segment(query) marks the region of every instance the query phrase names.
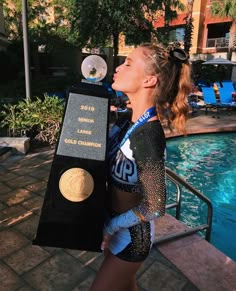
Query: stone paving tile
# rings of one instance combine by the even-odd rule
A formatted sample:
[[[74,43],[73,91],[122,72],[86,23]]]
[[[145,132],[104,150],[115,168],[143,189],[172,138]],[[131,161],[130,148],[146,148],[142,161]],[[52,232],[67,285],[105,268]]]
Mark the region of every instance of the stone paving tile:
[[[41,170],[45,170],[46,173],[47,171],[48,176],[49,176],[52,163],[52,160],[51,160],[47,161],[47,163],[42,165],[41,166]]]
[[[27,272],[38,265],[39,264],[44,261],[52,255],[41,248],[42,247],[29,245],[25,247],[3,259],[3,261],[17,273],[17,274],[22,275],[22,274]]]
[[[87,275],[85,279],[85,280],[82,281],[79,285],[72,289],[72,291],[88,291],[96,275],[96,273],[91,271],[86,274]]]
[[[27,210],[23,207],[20,205],[15,205],[10,207],[9,207],[2,210],[0,214],[0,229],[13,226],[13,225],[22,221],[32,214],[32,212]]]
[[[100,255],[98,256],[93,260],[91,262],[90,260],[89,267],[96,271],[98,271],[103,261],[103,257],[104,256]]]
[[[140,291],[153,291],[160,290],[173,291],[171,290],[177,291],[184,290],[193,291],[197,290],[186,278],[178,269],[159,252],[156,248],[152,248],[152,249],[148,257],[144,262],[137,274],[137,283]],[[172,280],[173,275],[173,282],[168,282]]]
[[[20,166],[27,166],[31,167],[31,168],[35,166],[36,167],[37,167],[43,162],[41,158],[40,157],[41,153],[30,153],[30,156],[29,154],[25,155],[25,158],[20,160],[20,162],[18,162],[22,165]],[[39,162],[40,160],[40,164]]]
[[[39,169],[35,170],[34,171],[30,173],[30,175],[39,179],[47,182],[48,181],[49,173],[50,170],[45,169],[47,168],[41,166]]]
[[[20,162],[23,167],[28,168],[35,170],[39,169],[40,168],[44,165],[47,165],[48,161],[43,159],[39,157],[34,157],[31,153],[29,156],[28,154],[28,159],[24,159]],[[40,153],[39,154],[40,156]]]
[[[53,247],[41,246],[42,248],[53,255],[60,253],[64,251],[65,250],[61,248]]]
[[[96,271],[98,271],[103,260],[103,256],[102,253],[92,252],[84,251],[72,250],[66,249],[65,251],[71,255],[79,260],[80,262]]]
[[[18,288],[17,291],[34,291],[36,290],[25,283],[23,287]]]
[[[4,183],[0,182],[0,193],[1,191],[0,195],[7,193],[12,190],[11,189],[11,188]]]
[[[4,175],[0,175],[0,182],[3,182],[15,179],[19,176],[18,175],[11,172],[8,172],[4,173]],[[2,191],[2,188],[0,185],[1,189]]]
[[[26,157],[26,158],[21,160],[20,163],[23,170],[27,171],[28,169],[35,170],[39,169],[44,166],[46,167],[49,163],[51,160],[49,157],[48,160],[42,159],[37,157],[33,157],[33,155],[31,154],[27,156]],[[28,160],[27,158],[28,157]]]
[[[1,163],[0,166],[0,173],[6,170],[5,168]],[[10,160],[10,157],[9,158]]]
[[[51,169],[51,161],[52,161],[55,154],[55,149],[51,150],[51,155],[50,152],[45,152],[44,156],[40,156],[40,167],[46,169],[47,171]]]
[[[175,272],[174,270],[163,264],[161,262],[155,261],[148,269],[138,280],[138,285],[142,288],[146,290],[161,290],[170,291],[174,290],[177,291],[181,291],[185,286],[188,282],[188,279],[184,280],[182,274],[180,273]],[[190,287],[189,291],[193,291],[197,290],[192,284],[188,287]]]
[[[5,182],[9,187],[13,188],[17,188],[22,187],[33,184],[33,183],[37,183],[39,180],[36,178],[32,177],[28,175],[25,175],[21,176],[13,180],[10,180]]]
[[[40,159],[46,160],[46,161],[53,158],[55,153],[55,149],[53,148],[47,147],[43,147],[41,151],[40,150],[39,148],[36,148],[36,151]],[[33,150],[32,153],[34,152]]]
[[[51,148],[46,146],[41,147],[37,146],[35,147],[30,149],[30,152],[32,156],[38,157],[38,158],[43,160],[47,160],[51,158],[53,158],[55,150],[53,149],[55,148]]]
[[[7,206],[0,201],[0,211],[4,209],[6,209]]]
[[[10,291],[17,290],[24,285],[24,281],[11,270],[8,266],[1,262],[0,263],[0,279],[1,277],[0,290],[3,291]]]
[[[62,291],[71,290],[79,284],[78,279],[80,275],[84,269],[86,273],[85,267],[77,260],[68,254],[61,252],[50,258],[27,273],[23,277],[28,283],[31,286],[37,290],[41,290],[45,291],[49,290]],[[87,276],[85,273],[84,275],[85,279]]]
[[[88,291],[90,286],[91,286],[92,282],[94,279],[96,275],[96,271],[95,271],[90,268],[86,266],[83,266],[83,267],[80,271],[77,278],[78,282],[76,285],[77,289],[79,286],[79,290],[83,289]],[[74,289],[75,288],[71,289],[74,290]],[[86,290],[85,288],[86,286]]]
[[[7,193],[0,196],[0,200],[9,206],[11,206],[22,203],[23,202],[28,199],[36,197],[36,195],[28,190],[26,189],[19,188]]]
[[[40,190],[42,191],[37,192],[37,194],[44,198],[45,196],[46,191],[44,190]]]
[[[65,253],[66,252],[75,258],[80,260],[83,264],[84,263],[88,261],[94,257],[96,255],[92,255],[97,253],[94,253],[81,250],[69,249],[64,249]]]
[[[20,161],[24,159],[27,156],[23,155],[13,155],[11,156],[5,160],[1,162],[2,169],[5,170],[7,169],[8,171],[12,171],[12,169],[16,168],[20,168]]]
[[[39,217],[40,216],[32,214],[34,215],[29,216],[26,220],[22,221],[22,222],[15,225],[14,228],[15,229],[26,237],[31,241],[32,241],[35,236],[37,229],[39,218]]]
[[[14,252],[20,249],[25,246],[30,244],[30,241],[25,237],[21,234],[13,231],[10,229],[6,230],[4,230],[0,232],[0,258],[4,258],[5,256],[9,255]]]
[[[37,193],[43,191],[45,192],[47,187],[47,181],[39,181],[35,182],[36,183],[26,185],[25,188],[35,193]],[[38,178],[39,177],[35,178],[38,179]]]
[[[33,197],[33,198],[23,202],[22,204],[25,208],[34,212],[34,213],[38,214],[42,211],[41,210],[43,203],[44,200],[43,197],[40,196],[37,196]]]
[[[25,175],[23,176],[32,175],[30,174],[36,170],[35,168],[39,168],[39,166],[25,165],[23,165],[19,168],[15,169],[14,174],[18,175],[16,176],[20,176]]]
[[[157,253],[157,251],[153,249],[151,249],[151,251],[148,257],[147,258],[143,263],[137,273],[137,278],[139,278],[151,265],[154,261],[158,259],[159,261],[159,256],[161,256],[161,254],[159,253]]]
[[[10,169],[9,169],[11,173],[12,173],[18,176],[25,175],[27,173],[32,172],[32,168],[29,166],[25,166],[27,165],[22,164],[23,158],[14,166],[15,165],[11,165]]]

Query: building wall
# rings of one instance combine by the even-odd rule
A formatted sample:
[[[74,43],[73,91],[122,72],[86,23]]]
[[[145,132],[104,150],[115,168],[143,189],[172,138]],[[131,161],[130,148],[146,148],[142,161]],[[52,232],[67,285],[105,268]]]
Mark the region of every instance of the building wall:
[[[198,58],[204,59],[207,57],[201,54],[214,54],[216,49],[210,50],[206,48],[208,34],[208,24],[217,23],[228,22],[233,21],[229,18],[224,18],[216,16],[211,16],[211,9],[210,11],[211,1],[209,0],[194,0],[192,15],[193,19],[193,25],[192,46],[190,52],[191,58],[195,59]],[[185,23],[184,17],[186,16],[186,11],[182,12],[180,10],[178,18],[171,22],[170,26],[184,25]],[[125,45],[125,41],[123,36],[120,43],[119,54],[122,55],[127,55],[131,51],[133,47],[129,47]],[[164,26],[164,19],[161,15],[155,24],[155,26],[157,29]],[[185,5],[188,3],[188,0],[181,0]]]
[[[204,21],[205,15],[206,1],[208,0],[195,0],[194,2],[193,9],[193,13],[192,13],[194,29],[193,30],[192,46],[190,52],[190,54],[194,54],[197,53],[202,46],[203,42],[204,28]]]

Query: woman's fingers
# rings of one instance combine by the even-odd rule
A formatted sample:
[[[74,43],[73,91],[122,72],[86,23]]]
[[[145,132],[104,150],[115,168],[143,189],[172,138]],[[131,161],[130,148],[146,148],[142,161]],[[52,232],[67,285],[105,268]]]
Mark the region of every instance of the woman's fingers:
[[[111,238],[112,237],[108,234],[104,234],[103,239],[103,241],[101,245],[101,250],[106,250],[104,249],[108,248]]]

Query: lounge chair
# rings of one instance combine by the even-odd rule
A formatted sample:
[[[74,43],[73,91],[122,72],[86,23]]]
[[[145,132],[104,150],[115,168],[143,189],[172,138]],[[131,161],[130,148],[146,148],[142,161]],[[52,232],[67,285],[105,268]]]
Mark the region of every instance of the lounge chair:
[[[205,107],[206,111],[205,110],[206,115],[208,113],[208,109],[216,109],[217,115],[220,113],[220,108],[222,108],[222,103],[217,101],[213,87],[202,87],[203,99],[205,103]]]
[[[219,102],[217,102],[215,94],[213,87],[202,87],[201,90],[202,88],[203,97],[205,104],[211,105],[214,106],[219,106]]]
[[[223,81],[222,84],[222,88],[226,88],[227,89],[232,91],[230,92],[234,92],[235,91],[232,81]]]
[[[192,112],[192,115],[198,111],[198,109],[202,109],[201,108],[205,107],[205,104],[201,104],[199,101],[199,95],[192,93],[188,96],[188,103],[191,108]]]
[[[230,87],[225,86],[221,88],[219,88],[220,98],[221,103],[225,106],[230,107],[236,107],[236,102],[233,101],[232,93],[235,91],[229,86]]]

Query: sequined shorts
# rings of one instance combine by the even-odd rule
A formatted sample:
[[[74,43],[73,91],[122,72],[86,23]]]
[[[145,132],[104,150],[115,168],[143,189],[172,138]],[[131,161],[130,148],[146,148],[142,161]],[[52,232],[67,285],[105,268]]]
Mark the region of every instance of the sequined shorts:
[[[154,222],[152,221],[150,222],[144,222],[131,227],[130,228],[122,229],[116,233],[113,236],[109,246],[110,251],[116,256],[123,260],[131,262],[141,262],[145,260],[149,253],[151,249],[153,243],[154,237]]]

